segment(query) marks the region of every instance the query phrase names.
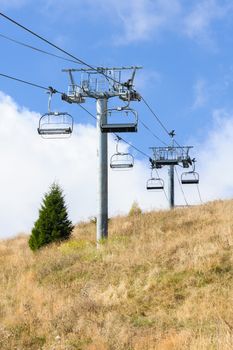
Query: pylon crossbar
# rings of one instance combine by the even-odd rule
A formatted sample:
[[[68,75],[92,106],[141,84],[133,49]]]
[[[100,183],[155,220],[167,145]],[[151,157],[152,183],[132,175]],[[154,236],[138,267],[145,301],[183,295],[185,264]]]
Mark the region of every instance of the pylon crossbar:
[[[177,165],[180,163],[189,163],[190,161],[189,150],[193,147],[191,146],[185,146],[181,147],[151,147],[151,148],[153,152],[155,165],[157,165],[157,167],[160,167],[166,165]]]
[[[103,98],[104,97],[116,97],[116,96],[124,98],[128,100],[127,92],[132,91],[135,72],[143,67],[133,66],[135,67],[100,67],[94,68],[68,69],[64,69],[61,71],[68,73],[71,83],[69,87],[68,93],[68,97],[75,99],[74,98],[81,93],[82,97],[90,97],[90,93],[95,98],[101,98],[100,94],[104,94]],[[76,72],[80,73],[80,79],[78,84],[76,84],[73,75]],[[134,96],[130,94],[131,101],[139,101],[140,99],[139,93]],[[129,72],[130,76],[128,76],[127,71]],[[73,102],[81,103],[77,101]]]

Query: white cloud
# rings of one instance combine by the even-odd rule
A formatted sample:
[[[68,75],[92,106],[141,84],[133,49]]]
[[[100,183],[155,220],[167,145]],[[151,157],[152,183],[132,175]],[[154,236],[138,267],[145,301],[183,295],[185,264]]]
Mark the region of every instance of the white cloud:
[[[155,84],[157,84],[161,82],[162,78],[161,74],[155,70],[150,69],[141,69],[143,70],[138,70],[137,75],[136,73],[134,84],[135,82],[135,86],[137,86],[137,90],[141,92],[139,93],[143,93],[146,89],[153,88]]]
[[[232,158],[233,140],[232,136],[233,130],[233,113],[226,112],[225,110],[217,110],[213,112],[214,124],[206,138],[206,140],[204,144],[198,146],[198,157],[200,166],[202,189],[203,196],[208,199],[225,198],[233,197],[233,167]]]
[[[115,36],[115,43],[124,45],[134,42],[150,40],[160,36],[164,31],[177,32],[191,39],[204,44],[208,47],[215,48],[213,33],[214,24],[218,21],[225,19],[228,15],[232,13],[232,2],[227,0],[221,2],[217,0],[199,0],[194,2],[195,5],[190,9],[190,5],[181,0],[136,0],[138,1],[130,0],[126,1],[122,0],[97,0],[96,3],[102,5],[101,10],[115,17],[114,23],[118,23],[119,34]]]
[[[197,109],[202,107],[207,103],[208,97],[208,87],[206,81],[203,79],[198,79],[195,84],[194,87],[194,97],[195,95],[194,102],[192,108],[193,109]]]
[[[173,20],[179,13],[181,8],[179,0],[127,0],[129,1],[121,0],[116,1],[114,0],[86,0],[85,4],[79,0],[61,0],[58,5],[56,0],[47,0],[44,4],[44,12],[53,16],[54,12],[58,15],[64,15],[64,11],[71,9],[78,9],[78,12],[74,11],[75,16],[80,18],[85,17],[92,20],[97,19],[102,21],[104,17],[106,23],[111,22],[111,26],[107,29],[112,37],[111,43],[123,45],[138,41],[149,40],[164,29],[173,27]]]
[[[232,6],[227,3],[223,3],[219,4],[218,0],[205,0],[203,1],[196,1],[195,5],[191,11],[184,16],[184,33],[190,38],[213,47],[214,44],[212,36],[212,27],[213,23],[226,17],[232,7]]]
[[[118,1],[113,3],[117,12],[118,16],[121,20],[121,25],[122,29],[117,37],[117,43],[122,44],[127,44],[133,42],[150,39],[168,26],[170,27],[173,18],[177,16],[180,10],[180,6],[178,0],[169,0],[171,1],[163,0],[158,0],[154,1],[146,0],[137,0],[139,1],[130,0],[126,2],[123,0]]]
[[[95,128],[90,125],[76,125],[72,138],[65,140],[45,140],[40,138],[36,132],[39,115],[24,108],[19,108],[12,99],[0,93],[0,138],[1,142],[0,153],[1,164],[0,181],[1,186],[0,207],[0,237],[8,237],[23,231],[29,231],[37,217],[43,195],[53,181],[58,181],[63,188],[65,192],[71,218],[74,222],[96,215],[96,137]],[[227,198],[233,195],[233,166],[231,161],[233,144],[233,113],[228,113],[223,110],[214,111],[214,123],[203,144],[196,144],[192,156],[196,155],[198,161],[197,170],[200,174],[200,188],[204,201],[219,198]],[[135,167],[132,171],[109,171],[109,211],[110,215],[128,212],[135,199],[143,209],[158,209],[167,207],[167,202],[163,193],[148,193],[145,188],[146,180],[150,177],[150,173],[147,162],[136,160]],[[196,186],[183,186],[184,191],[190,204],[194,204],[199,202]],[[176,185],[176,203],[180,204],[184,202],[177,182]],[[109,156],[115,152],[115,142],[109,135]],[[167,168],[160,170],[160,176],[164,178],[167,192]],[[120,150],[126,151],[127,147],[123,142],[120,146]]]
[[[19,8],[27,4],[29,0],[0,0],[0,4],[1,8],[2,9]]]
[[[228,112],[223,109],[213,111],[213,122],[209,129],[209,131],[204,141],[202,143],[193,141],[194,148],[191,153],[191,156],[196,158],[197,161],[196,166],[196,170],[200,176],[200,182],[199,187],[202,199],[204,202],[212,200],[233,198],[233,167],[232,158],[233,140],[232,136],[233,130],[233,112]],[[199,197],[196,185],[184,185],[183,188],[189,204],[196,204],[200,203]],[[181,194],[179,190],[180,201],[182,198]]]
[[[232,13],[232,4],[230,0],[198,0],[191,3],[191,5],[183,0],[118,0],[86,0],[84,4],[81,0],[60,0],[59,2],[54,0],[40,0],[41,4],[41,11],[46,15],[57,19],[62,16],[65,21],[84,19],[89,22],[98,21],[102,28],[103,20],[108,26],[109,42],[116,45],[125,45],[159,38],[164,31],[175,32],[212,48],[214,47],[213,30],[216,21],[222,20]],[[71,7],[73,11],[70,12]]]

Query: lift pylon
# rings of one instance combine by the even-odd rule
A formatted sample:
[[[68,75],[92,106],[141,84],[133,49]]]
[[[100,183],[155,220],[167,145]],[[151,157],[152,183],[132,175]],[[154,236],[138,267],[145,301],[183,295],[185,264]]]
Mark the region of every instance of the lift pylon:
[[[171,138],[171,146],[163,147],[151,147],[153,153],[153,157],[149,159],[151,164],[152,169],[159,169],[165,166],[169,166],[169,173],[168,171],[169,177],[169,205],[172,210],[175,205],[175,195],[174,172],[174,166],[178,165],[184,168],[189,168],[190,166],[194,166],[193,170],[188,172],[184,172],[181,177],[181,183],[184,184],[199,183],[199,175],[195,171],[195,159],[191,159],[189,153],[193,146],[174,146],[174,139],[175,133],[173,129],[170,134]]]
[[[130,103],[134,101],[140,101],[141,97],[134,88],[134,79],[136,71],[142,67],[98,67],[96,68],[64,69],[63,71],[68,73],[70,84],[68,88],[68,93],[62,95],[62,99],[69,103],[84,103],[87,98],[94,98],[97,102],[97,124],[98,146],[97,152],[98,156],[98,161],[97,200],[97,230],[96,235],[97,239],[97,243],[108,237],[108,186],[107,182],[108,176],[107,163],[107,133],[112,132],[133,132],[137,131],[137,112],[130,108]],[[126,116],[122,121],[117,120],[113,123],[107,118],[111,117],[108,113],[115,111],[119,117],[120,112]],[[108,100],[115,97],[120,99],[122,105],[108,109]],[[74,73],[80,76],[78,85],[74,78]],[[130,113],[133,121],[127,121]]]

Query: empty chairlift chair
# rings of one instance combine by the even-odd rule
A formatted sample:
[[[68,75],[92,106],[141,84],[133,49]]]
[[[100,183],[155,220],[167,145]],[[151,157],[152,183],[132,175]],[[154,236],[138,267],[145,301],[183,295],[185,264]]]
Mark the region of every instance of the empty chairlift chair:
[[[119,109],[115,108],[117,109],[109,109],[107,112],[107,121],[105,122],[101,122],[101,129],[103,133],[118,132],[137,132],[138,119],[138,115],[136,111],[132,109],[128,108],[129,109]]]
[[[51,109],[51,103],[52,97],[57,91],[51,87],[49,87],[48,90],[49,97],[48,100],[48,112],[41,116],[40,120],[39,118],[38,134],[45,138],[49,139],[53,138],[66,138],[70,137],[73,131],[73,119],[71,115],[65,112],[52,112]]]
[[[110,168],[114,170],[128,170],[133,168],[134,164],[134,157],[129,153],[123,152],[119,152],[119,142],[121,139],[118,135],[116,138],[116,153],[111,156],[110,163]]]
[[[199,184],[199,175],[198,173],[194,171],[189,171],[191,172],[186,172],[182,173],[181,178],[181,183],[184,184]]]
[[[110,163],[110,167],[115,170],[128,170],[133,168],[134,164],[134,157],[129,153],[116,153],[111,156]]]
[[[71,115],[65,112],[50,112],[45,114],[40,118],[39,122],[38,133],[44,138],[67,138],[71,136],[73,129],[73,119]]]
[[[146,185],[146,189],[150,191],[163,190],[164,188],[164,183],[163,179],[159,178],[156,178],[152,177],[147,181]]]

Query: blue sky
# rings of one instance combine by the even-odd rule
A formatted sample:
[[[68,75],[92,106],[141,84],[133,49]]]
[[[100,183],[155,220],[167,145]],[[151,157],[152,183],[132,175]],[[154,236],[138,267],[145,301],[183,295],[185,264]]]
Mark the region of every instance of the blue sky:
[[[138,75],[139,84],[138,88],[147,99],[168,128],[176,130],[179,141],[184,143],[193,135],[203,138],[211,120],[213,108],[232,107],[231,91],[233,78],[232,55],[232,26],[233,6],[230,1],[205,0],[188,2],[175,0],[169,1],[150,1],[146,0],[130,1],[106,1],[102,0],[92,1],[41,1],[34,2],[26,1],[14,1],[9,6],[5,0],[1,7],[5,13],[89,63],[95,65],[141,65],[145,68]],[[1,39],[1,71],[46,85],[52,85],[64,91],[68,88],[65,74],[60,72],[62,68],[74,65],[31,51]],[[47,105],[42,92],[11,82],[1,80],[2,89],[14,97],[17,102],[34,110],[42,112]],[[27,33],[1,18],[1,33],[55,53],[56,51]],[[167,139],[144,106],[137,106],[142,117],[156,133]],[[141,135],[134,140],[145,148],[148,144],[144,140],[149,136],[143,131]],[[149,144],[154,144],[152,138]]]
[[[185,144],[192,134],[203,139],[211,121],[213,109],[225,107],[232,108],[231,94],[233,75],[232,58],[232,25],[233,7],[230,1],[189,1],[187,6],[187,1],[150,1],[146,0],[128,1],[126,6],[124,1],[106,1],[102,0],[92,1],[28,1],[13,1],[9,6],[5,0],[1,7],[5,13],[89,63],[95,65],[142,65],[145,69],[139,73],[139,88],[168,128],[176,130],[178,139]],[[51,85],[66,91],[67,81],[65,74],[60,72],[62,68],[74,65],[26,49],[1,39],[1,71],[39,83],[46,86]],[[1,89],[13,96],[19,104],[40,112],[46,108],[46,102],[42,91],[19,85],[10,81],[1,80]],[[30,44],[60,54],[34,37],[1,18],[1,33]],[[143,119],[157,133],[166,139],[166,136],[150,115],[144,106],[137,106]],[[139,145],[144,138],[149,139],[145,131],[141,130]],[[148,147],[145,141],[142,146]],[[154,144],[152,138],[149,144]],[[137,135],[134,142],[138,142]]]
[[[143,69],[137,74],[136,87],[145,98],[164,123],[168,130],[175,129],[179,143],[195,145],[192,155],[196,157],[203,180],[201,189],[205,200],[230,197],[233,193],[230,177],[232,170],[227,163],[225,156],[232,147],[228,134],[232,127],[233,101],[232,97],[233,77],[232,50],[233,46],[233,1],[223,0],[198,0],[194,1],[174,0],[89,0],[84,2],[79,0],[16,0],[12,1],[0,0],[0,7],[2,12],[92,65],[101,66],[142,65]],[[45,86],[52,86],[61,91],[67,91],[67,77],[61,70],[75,65],[19,46],[0,37],[1,53],[1,72]],[[7,96],[12,97],[11,106],[13,112],[15,105],[22,118],[29,112],[42,113],[47,111],[47,95],[41,90],[23,85],[0,77],[0,90],[3,94],[2,103],[5,109]],[[4,19],[0,16],[0,34],[57,54],[62,54]],[[89,133],[94,122],[75,105],[64,104],[57,95],[53,102],[56,107],[69,112],[73,115],[77,124]],[[145,152],[149,153],[149,147],[159,145],[153,137],[141,126],[137,134],[125,135],[126,139]],[[154,133],[167,142],[167,136],[142,102],[134,104],[134,108],[138,110],[140,117]],[[121,211],[126,212],[134,198],[143,203],[145,208],[161,207],[157,200],[156,206],[151,199],[142,199],[143,194],[132,187],[133,194],[123,200],[128,203]],[[49,181],[54,178],[60,179],[59,169],[55,174],[52,168],[39,191],[46,190]],[[28,142],[19,135],[12,132],[12,139],[8,141],[14,145],[19,137],[21,143]],[[20,222],[19,229],[26,230],[31,226],[25,215],[25,224]],[[91,112],[95,112],[95,101],[90,101],[85,105]],[[143,167],[147,165],[140,154],[133,153]],[[31,199],[34,218],[39,199],[35,200]],[[83,218],[95,213],[94,207],[90,210],[82,213]],[[41,168],[37,163],[39,171],[34,175],[35,181],[39,181]],[[12,226],[6,235],[16,232],[17,228]],[[227,178],[218,183],[222,173],[227,174]],[[195,194],[188,199],[195,204],[197,199]],[[67,184],[67,189],[70,194],[74,189]],[[182,204],[182,197],[177,193],[177,200]],[[22,161],[24,171],[27,172],[26,162]],[[89,173],[96,173],[91,164]],[[13,180],[17,185],[19,180],[16,176]],[[115,207],[113,213],[122,212]],[[90,147],[84,142],[83,148]],[[150,175],[147,168],[145,177]],[[25,207],[30,205],[25,200]],[[10,167],[6,162],[4,168]],[[21,152],[20,157],[25,158]],[[32,131],[27,124],[28,130]],[[210,175],[213,180],[209,181]],[[8,229],[5,224],[4,230]]]

